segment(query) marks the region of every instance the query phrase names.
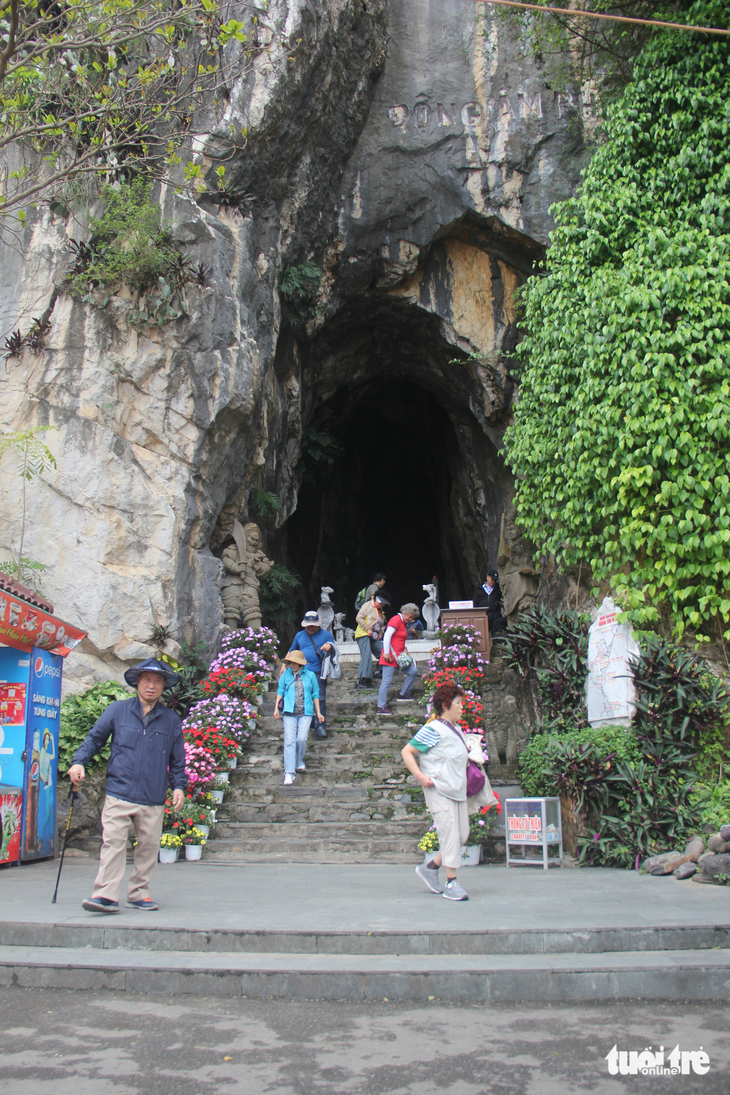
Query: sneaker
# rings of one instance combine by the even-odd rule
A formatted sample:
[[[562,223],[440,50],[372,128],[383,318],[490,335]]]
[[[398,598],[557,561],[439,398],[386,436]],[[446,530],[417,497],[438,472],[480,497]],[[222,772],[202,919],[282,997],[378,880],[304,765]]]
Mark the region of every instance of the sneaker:
[[[326,739],[328,735],[325,729],[320,725],[315,730],[315,736],[320,739]]]
[[[127,908],[137,909],[147,911],[155,911],[159,909],[159,905],[150,898],[133,901],[127,900],[126,905]]]
[[[284,786],[291,785],[293,783],[295,778],[294,774],[286,773],[284,779]]]
[[[392,715],[393,711],[386,706],[377,708],[377,713],[383,715]]]
[[[120,912],[119,902],[101,897],[93,897],[82,900],[82,908],[88,911],[92,911],[102,913],[116,913]]]
[[[445,888],[443,889],[442,896],[447,899],[457,901],[469,900],[468,895],[455,878],[452,880],[447,882]]]
[[[439,882],[439,873],[437,869],[432,869],[424,864],[420,864],[415,869],[415,873],[431,893],[442,894],[444,889]]]
[[[407,703],[414,702],[412,697],[399,695],[396,698],[396,702],[403,703]]]
[[[304,762],[301,763],[301,764],[297,766],[297,772],[301,772],[306,771],[306,766]]]

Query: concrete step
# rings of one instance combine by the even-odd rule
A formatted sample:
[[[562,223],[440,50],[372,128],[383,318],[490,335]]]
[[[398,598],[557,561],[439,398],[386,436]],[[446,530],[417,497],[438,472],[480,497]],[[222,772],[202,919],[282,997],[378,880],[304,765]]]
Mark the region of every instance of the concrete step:
[[[27,988],[35,987],[214,996],[240,996],[297,999],[448,1001],[501,1003],[527,1000],[534,1003],[635,999],[650,1000],[727,1001],[730,970],[729,950],[613,951],[609,953],[492,955],[441,953],[418,954],[280,953],[199,950],[195,951],[97,950],[75,947],[16,946],[0,946],[0,985]]]

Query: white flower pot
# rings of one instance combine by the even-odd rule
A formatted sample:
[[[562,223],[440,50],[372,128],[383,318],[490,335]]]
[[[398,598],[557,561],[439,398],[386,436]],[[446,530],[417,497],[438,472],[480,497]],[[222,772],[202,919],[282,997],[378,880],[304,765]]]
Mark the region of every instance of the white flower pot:
[[[175,863],[178,858],[179,849],[175,848],[169,848],[161,847],[159,850],[159,862],[162,864],[166,864]]]
[[[481,845],[465,845],[461,847],[461,865],[465,867],[475,867],[480,863],[482,850]]]
[[[209,835],[210,830],[210,826],[202,824],[196,824],[195,828],[196,828],[207,838]]]
[[[247,721],[249,730],[255,730],[256,728],[257,723],[255,718],[249,718]]]
[[[220,771],[216,773],[216,780],[223,782],[229,782],[229,771]]]
[[[185,858],[189,861],[197,861],[201,859],[203,847],[202,845],[185,845]]]
[[[424,853],[424,864],[428,865],[438,853],[438,848],[436,850]]]
[[[229,770],[237,769],[238,756],[233,757],[228,759],[228,764]]]
[[[212,790],[211,793],[214,802],[218,804],[222,804],[224,797],[224,790]]]
[[[216,819],[216,811],[212,809],[210,811],[211,821],[211,825],[215,823]]]

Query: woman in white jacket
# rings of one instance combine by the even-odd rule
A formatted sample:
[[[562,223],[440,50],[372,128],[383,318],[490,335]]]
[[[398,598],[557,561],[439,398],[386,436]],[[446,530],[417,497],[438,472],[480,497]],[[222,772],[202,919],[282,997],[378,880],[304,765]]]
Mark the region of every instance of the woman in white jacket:
[[[435,824],[439,840],[439,850],[428,864],[418,865],[416,873],[430,891],[451,900],[468,900],[468,895],[455,878],[461,859],[461,846],[467,842],[469,831],[469,820],[467,802],[467,779],[468,749],[465,737],[459,725],[462,713],[464,691],[453,683],[445,683],[434,691],[432,701],[437,718],[424,725],[404,748],[401,753],[405,765],[423,787],[426,802]],[[441,886],[439,880],[439,868],[444,865],[447,885]]]

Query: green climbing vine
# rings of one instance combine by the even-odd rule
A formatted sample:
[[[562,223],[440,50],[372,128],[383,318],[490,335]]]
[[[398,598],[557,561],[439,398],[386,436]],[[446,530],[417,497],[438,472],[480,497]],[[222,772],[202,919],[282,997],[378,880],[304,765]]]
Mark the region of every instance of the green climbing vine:
[[[545,275],[530,278],[523,296],[525,337],[517,352],[526,366],[514,422],[505,439],[517,479],[518,520],[542,552],[553,553],[563,565],[588,565],[595,580],[609,582],[636,621],[653,626],[665,612],[679,636],[688,628],[706,636],[720,630],[730,638],[730,173],[726,155],[730,133],[730,42],[671,32],[655,36],[635,63],[635,79],[607,115],[606,140],[587,169],[578,196],[554,208],[558,226],[552,237]],[[728,25],[730,5],[724,0],[695,4],[687,13],[688,21]]]

